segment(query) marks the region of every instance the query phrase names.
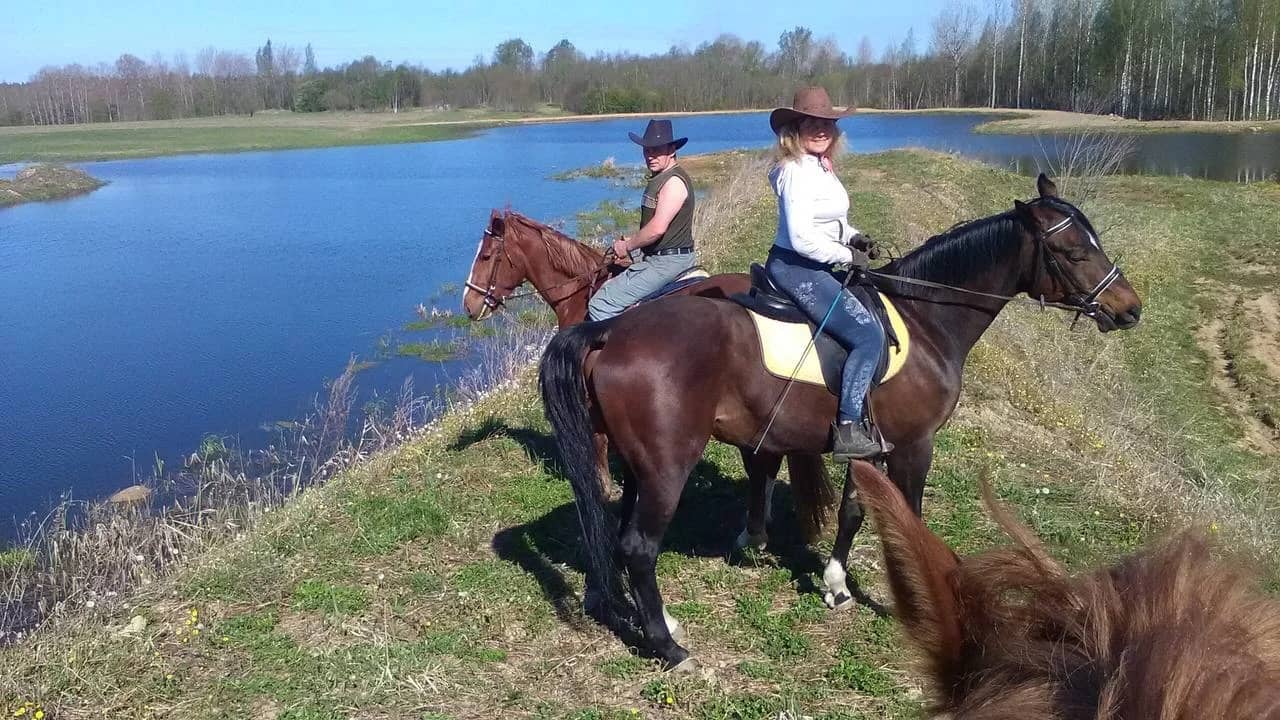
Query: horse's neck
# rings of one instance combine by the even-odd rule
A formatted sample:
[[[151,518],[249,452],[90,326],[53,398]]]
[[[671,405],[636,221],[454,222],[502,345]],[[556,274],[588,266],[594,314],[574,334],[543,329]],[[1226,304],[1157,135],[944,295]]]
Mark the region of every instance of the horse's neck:
[[[522,250],[526,260],[526,274],[529,281],[548,304],[553,307],[561,326],[582,321],[585,317],[587,296],[595,273],[603,266],[603,256],[589,247],[569,238],[556,235],[547,241],[543,240],[540,229],[529,227],[523,235]],[[554,261],[550,254],[558,250],[562,257],[571,259],[568,263]],[[547,243],[556,243],[560,246],[553,251]]]
[[[931,329],[931,336],[939,339],[938,346],[949,350],[948,354],[961,365],[971,350],[1007,304],[1007,300],[942,290],[930,290],[923,294],[926,299],[909,302],[903,312],[913,317],[916,322]],[[1026,246],[1020,241],[1013,244],[1007,263],[999,264],[959,282],[944,283],[974,292],[1011,298],[1022,291]],[[921,297],[922,293],[908,285],[903,287],[905,298]],[[925,281],[933,278],[921,277]]]

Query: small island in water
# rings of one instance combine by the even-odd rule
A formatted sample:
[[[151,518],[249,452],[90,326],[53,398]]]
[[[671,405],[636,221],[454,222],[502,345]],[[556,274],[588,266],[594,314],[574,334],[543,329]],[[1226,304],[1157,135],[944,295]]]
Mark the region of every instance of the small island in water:
[[[0,178],[0,208],[25,202],[60,199],[90,192],[107,184],[81,170],[58,164],[37,164],[20,169],[13,180]]]

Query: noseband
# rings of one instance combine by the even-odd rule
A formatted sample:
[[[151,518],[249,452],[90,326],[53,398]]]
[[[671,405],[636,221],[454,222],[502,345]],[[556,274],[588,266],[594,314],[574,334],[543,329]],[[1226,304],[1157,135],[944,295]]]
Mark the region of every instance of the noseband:
[[[1065,271],[1052,251],[1047,246],[1048,238],[1072,226],[1076,222],[1073,215],[1067,211],[1064,219],[1051,227],[1035,235],[1037,250],[1040,259],[1036,264],[1036,276],[1033,281],[1032,287],[1039,285],[1039,276],[1044,268],[1064,288],[1071,290],[1065,297],[1066,303],[1078,311],[1078,315],[1082,315],[1095,319],[1101,310],[1101,305],[1097,300],[1099,296],[1115,283],[1123,274],[1113,262],[1110,269],[1098,283],[1090,290],[1086,291],[1073,276]],[[1061,212],[1066,212],[1054,207]]]

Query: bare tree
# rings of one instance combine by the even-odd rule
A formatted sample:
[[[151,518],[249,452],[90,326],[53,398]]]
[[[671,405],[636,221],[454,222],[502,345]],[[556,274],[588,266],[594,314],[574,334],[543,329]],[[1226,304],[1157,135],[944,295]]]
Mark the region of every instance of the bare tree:
[[[967,4],[948,4],[933,22],[933,48],[936,53],[947,60],[953,75],[953,90],[950,103],[954,106],[960,105],[960,76],[965,57],[970,47],[976,15],[972,7]]]

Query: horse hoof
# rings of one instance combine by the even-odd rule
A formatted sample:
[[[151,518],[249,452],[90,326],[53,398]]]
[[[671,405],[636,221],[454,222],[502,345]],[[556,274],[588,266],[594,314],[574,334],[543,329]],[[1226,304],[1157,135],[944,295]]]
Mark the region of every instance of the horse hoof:
[[[750,534],[744,529],[736,538],[734,546],[735,551],[741,551],[749,548],[758,551],[764,551],[768,543],[768,536],[764,533],[757,535]]]
[[[683,674],[687,675],[697,673],[701,667],[693,657],[686,657],[685,659],[672,667],[670,671],[676,674]]]
[[[836,593],[827,590],[823,597],[824,604],[831,610],[842,610],[851,607],[854,603],[853,597],[848,593],[843,591]]]

